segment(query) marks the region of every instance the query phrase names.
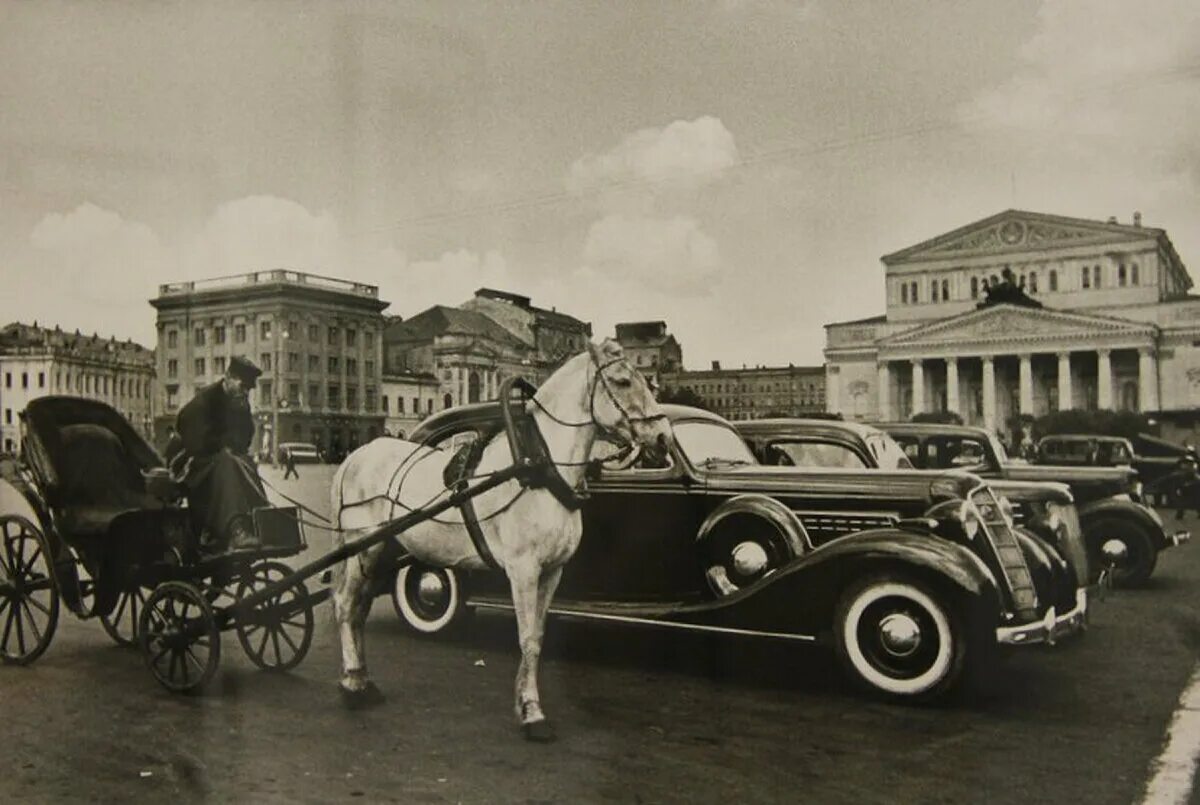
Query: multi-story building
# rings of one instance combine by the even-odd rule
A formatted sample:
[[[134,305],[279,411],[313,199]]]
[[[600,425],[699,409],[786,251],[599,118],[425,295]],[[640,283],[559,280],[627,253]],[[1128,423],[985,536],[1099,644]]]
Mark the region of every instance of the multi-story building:
[[[150,301],[157,311],[158,349],[157,356],[160,429],[173,420],[178,410],[200,388],[221,378],[232,356],[243,355],[263,370],[252,399],[257,424],[254,448],[270,456],[274,444],[291,441],[312,442],[335,459],[383,432],[384,417],[379,400],[383,381],[383,312],[388,303],[380,300],[376,286],[286,270],[273,270],[193,282],[160,285],[158,297]]]
[[[403,438],[423,419],[442,405],[443,392],[440,381],[430,372],[391,372],[385,369],[382,386],[381,404],[385,419],[385,429],[388,434]]]
[[[542,382],[568,358],[583,351],[592,334],[591,324],[555,310],[533,306],[529,297],[494,289],[480,288],[472,299],[463,304],[460,308],[482,313],[507,330],[531,351],[528,364],[524,364],[523,373],[536,383]]]
[[[660,382],[665,390],[689,388],[715,412],[731,420],[755,419],[771,416],[801,416],[825,411],[825,389],[826,375],[824,366],[746,367],[738,369],[724,369],[715,360],[710,370],[662,372]]]
[[[827,325],[828,408],[855,418],[907,418],[918,412],[949,410],[974,423],[1005,430],[1015,414],[1035,416],[1062,409],[1108,409],[1147,412],[1164,421],[1190,422],[1200,391],[1200,298],[1187,295],[1193,282],[1164,229],[1143,226],[1139,213],[1128,223],[1071,218],[1014,210],[1008,210],[882,257],[887,309],[881,316]],[[1015,297],[1032,299],[1033,304],[1007,304]]]
[[[616,339],[622,346],[626,356],[647,378],[660,383],[662,375],[676,373],[682,369],[682,348],[673,335],[667,332],[667,324],[663,321],[645,321],[641,322],[620,323],[615,326]]]
[[[0,330],[0,444],[6,452],[17,452],[20,447],[19,415],[30,400],[47,395],[68,395],[98,400],[110,404],[148,438],[152,438],[154,403],[153,392],[155,363],[152,351],[133,342],[66,332],[57,327],[52,330],[34,324],[12,323]]]

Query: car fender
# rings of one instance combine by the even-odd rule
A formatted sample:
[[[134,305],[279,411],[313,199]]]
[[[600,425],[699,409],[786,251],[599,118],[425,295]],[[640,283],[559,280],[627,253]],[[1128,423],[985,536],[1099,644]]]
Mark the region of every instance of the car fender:
[[[702,523],[697,534],[697,542],[703,541],[725,520],[732,515],[747,514],[758,517],[772,524],[787,541],[794,556],[800,556],[812,551],[812,543],[799,518],[788,508],[776,499],[765,495],[753,494],[744,494],[733,497],[724,502],[710,513]]]
[[[970,623],[994,628],[1000,621],[1001,597],[997,582],[988,567],[969,549],[934,535],[895,528],[884,528],[850,534],[824,544],[714,605],[724,610],[722,622],[741,628],[804,632],[829,629],[839,596],[852,583],[873,573],[904,572],[958,597],[955,607]]]
[[[1123,519],[1144,529],[1160,548],[1165,543],[1167,538],[1161,518],[1154,512],[1142,504],[1126,499],[1105,498],[1084,505],[1078,509],[1082,530],[1086,536],[1090,524],[1101,518]]]

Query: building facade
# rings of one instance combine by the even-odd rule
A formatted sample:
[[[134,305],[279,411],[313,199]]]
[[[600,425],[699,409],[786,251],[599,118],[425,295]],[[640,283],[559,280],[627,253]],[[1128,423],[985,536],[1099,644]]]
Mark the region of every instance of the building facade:
[[[826,411],[825,389],[826,379],[825,367],[819,366],[755,367],[736,369],[723,369],[718,362],[713,362],[711,370],[690,371],[686,370],[662,374],[660,381],[665,389],[692,389],[713,411],[730,420],[743,420],[777,416],[802,416]]]
[[[403,438],[422,420],[441,406],[443,394],[440,381],[431,372],[384,372],[382,387],[381,404],[385,419],[386,434]]]
[[[1127,224],[1008,210],[883,257],[887,312],[877,317],[826,325],[827,409],[855,419],[905,419],[924,411],[954,411],[968,422],[1006,432],[1015,414],[1037,416],[1060,409],[1105,409],[1139,411],[1169,419],[1187,415],[1200,397],[1200,298],[1187,295],[1192,282],[1164,229],[1143,226],[1139,213]]]
[[[663,375],[669,375],[680,372],[683,368],[682,347],[672,334],[668,333],[666,323],[662,321],[645,321],[641,322],[618,323],[615,328],[616,340],[621,344],[626,356],[647,378],[661,385]]]
[[[529,363],[524,365],[525,374],[534,382],[540,384],[568,358],[583,351],[592,334],[591,324],[554,309],[547,309],[534,306],[529,297],[494,289],[482,288],[477,290],[474,297],[462,305],[461,309],[481,313],[507,330],[530,350]]]
[[[64,332],[60,328],[48,329],[14,322],[0,330],[0,444],[5,452],[18,452],[21,444],[20,415],[30,400],[49,395],[77,396],[102,401],[112,406],[149,440],[153,435],[155,359],[152,351],[132,342]]]
[[[157,393],[160,430],[173,421],[179,409],[201,388],[220,379],[233,355],[245,356],[264,371],[251,398],[256,421],[255,451],[270,456],[276,443],[295,441],[311,442],[334,459],[381,434],[385,423],[380,401],[383,375],[383,303],[375,286],[285,270],[273,270],[208,280],[162,285],[151,303],[157,311]]]

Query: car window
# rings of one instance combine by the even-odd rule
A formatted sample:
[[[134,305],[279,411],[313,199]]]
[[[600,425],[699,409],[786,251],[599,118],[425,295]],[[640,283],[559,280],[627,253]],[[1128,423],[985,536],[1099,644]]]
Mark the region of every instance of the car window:
[[[913,469],[913,464],[902,447],[890,436],[885,433],[876,433],[867,435],[865,440],[868,447],[875,459],[878,467],[882,469]]]
[[[926,461],[923,466],[930,469],[984,469],[987,465],[987,454],[985,446],[978,438],[969,436],[936,436],[928,439],[926,443]]]
[[[921,469],[924,465],[921,455],[921,448],[920,441],[918,437],[901,434],[893,436],[893,439],[902,451],[905,458],[909,461],[911,465]]]
[[[683,421],[674,424],[673,428],[676,442],[688,459],[698,468],[719,464],[741,465],[758,463],[750,449],[738,434],[730,427],[715,422]]]
[[[848,446],[833,443],[814,441],[778,441],[770,444],[765,451],[765,462],[769,465],[826,468],[866,468],[866,462]]]
[[[435,440],[428,443],[431,447],[452,452],[457,450],[464,445],[472,443],[479,438],[479,433],[474,428],[464,430],[456,431],[444,434],[440,436]]]

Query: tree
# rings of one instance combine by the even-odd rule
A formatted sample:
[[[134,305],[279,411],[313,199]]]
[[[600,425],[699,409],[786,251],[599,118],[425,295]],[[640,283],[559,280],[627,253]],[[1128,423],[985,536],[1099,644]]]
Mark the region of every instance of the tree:
[[[658,402],[685,405],[712,411],[713,407],[690,386],[673,387],[665,385],[658,395]]]
[[[1134,439],[1141,433],[1153,432],[1149,422],[1145,416],[1136,412],[1103,410],[1064,410],[1050,413],[1039,418],[1033,423],[1034,438],[1054,434],[1090,434],[1115,436]]]

